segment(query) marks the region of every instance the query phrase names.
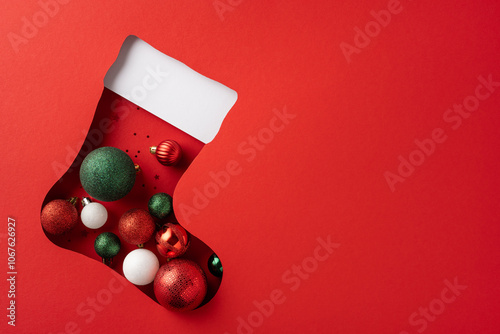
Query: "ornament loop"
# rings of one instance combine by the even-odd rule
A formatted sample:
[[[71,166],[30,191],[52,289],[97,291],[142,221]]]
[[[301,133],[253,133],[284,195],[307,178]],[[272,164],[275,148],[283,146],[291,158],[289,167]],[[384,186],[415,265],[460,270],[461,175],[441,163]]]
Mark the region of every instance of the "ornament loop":
[[[79,198],[75,196],[76,197],[70,197],[72,198],[68,199],[68,203],[69,202],[74,206],[76,206],[76,204]]]
[[[81,202],[82,206],[83,207],[84,207],[89,204],[93,202],[92,201],[89,197],[84,197]]]

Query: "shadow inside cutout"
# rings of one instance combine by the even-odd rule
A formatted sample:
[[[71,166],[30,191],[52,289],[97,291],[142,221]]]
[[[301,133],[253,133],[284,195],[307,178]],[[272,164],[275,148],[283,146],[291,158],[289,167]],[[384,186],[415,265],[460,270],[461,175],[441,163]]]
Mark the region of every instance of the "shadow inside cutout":
[[[72,165],[55,185],[51,188],[43,202],[42,208],[53,199],[67,199],[78,197],[76,206],[79,216],[82,208],[81,198],[89,197],[95,202],[103,204],[108,212],[108,218],[103,227],[96,229],[89,229],[84,225],[79,217],[77,225],[63,235],[55,235],[45,232],[47,238],[60,247],[81,253],[102,263],[102,258],[95,252],[94,243],[97,236],[104,232],[112,232],[120,238],[121,250],[112,260],[110,268],[124,276],[122,264],[126,255],[139,247],[128,243],[119,235],[118,224],[121,216],[128,210],[138,208],[148,210],[148,200],[156,193],[163,192],[172,196],[177,182],[203,147],[205,143],[161,118],[163,114],[150,110],[146,110],[105,87],[98,104],[93,121],[81,148]],[[93,150],[107,146],[115,147],[126,153],[140,168],[131,191],[121,199],[109,202],[102,202],[91,197],[81,185],[79,171],[83,160]],[[215,251],[191,234],[189,248],[180,258],[192,260],[202,268],[207,279],[207,293],[200,306],[205,304],[213,298],[221,283],[221,279],[210,272],[208,261]],[[182,147],[182,159],[174,166],[163,166],[148,149],[167,139],[174,140]],[[161,266],[168,261],[157,251],[154,233],[152,238],[144,244],[144,248],[153,252],[157,257]],[[173,212],[163,219],[154,218],[157,232],[164,223],[179,223]],[[153,283],[136,287],[157,302],[153,288]],[[68,146],[68,161],[75,155],[76,151]],[[168,88],[171,83],[167,83],[164,88],[159,85],[159,90]],[[63,163],[54,162],[53,167],[62,165]],[[186,230],[189,235],[189,226],[183,226]],[[183,105],[181,100],[178,104]]]

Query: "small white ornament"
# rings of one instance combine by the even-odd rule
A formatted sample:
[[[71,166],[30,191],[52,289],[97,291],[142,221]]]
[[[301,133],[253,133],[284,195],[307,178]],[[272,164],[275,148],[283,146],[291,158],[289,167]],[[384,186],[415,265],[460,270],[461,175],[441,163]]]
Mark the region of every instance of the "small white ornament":
[[[106,223],[108,216],[107,210],[102,204],[95,202],[90,202],[89,198],[85,198],[81,201],[84,206],[82,210],[80,215],[82,223],[87,227],[91,229],[97,229],[101,227]]]
[[[147,285],[153,281],[159,268],[159,261],[155,254],[149,250],[145,249],[136,249],[129,253],[125,258],[123,262],[123,272],[125,277],[132,283],[136,285]]]

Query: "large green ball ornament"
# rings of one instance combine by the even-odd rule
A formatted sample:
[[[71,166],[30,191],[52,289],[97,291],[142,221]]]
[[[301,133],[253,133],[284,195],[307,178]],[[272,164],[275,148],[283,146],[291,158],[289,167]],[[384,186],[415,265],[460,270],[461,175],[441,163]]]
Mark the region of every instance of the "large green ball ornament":
[[[88,154],[82,163],[80,170],[80,180],[83,187],[90,196],[98,200],[108,202],[120,199],[129,193],[133,187],[136,176],[135,166],[132,160],[126,153],[119,149],[112,147],[103,147],[95,150]]]
[[[157,218],[162,219],[166,217],[167,215],[171,213],[172,209],[172,197],[165,193],[157,193],[151,197],[148,203],[148,207],[150,214]]]
[[[121,248],[121,243],[117,235],[111,232],[105,232],[98,235],[95,240],[94,247],[97,254],[102,258],[104,263],[109,263],[113,257],[117,255]]]

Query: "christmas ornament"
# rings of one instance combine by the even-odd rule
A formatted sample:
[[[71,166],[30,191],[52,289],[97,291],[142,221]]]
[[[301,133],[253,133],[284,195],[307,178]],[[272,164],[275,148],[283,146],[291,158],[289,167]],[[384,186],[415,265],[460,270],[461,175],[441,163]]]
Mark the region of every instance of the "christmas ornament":
[[[217,277],[222,277],[223,273],[223,268],[220,260],[218,256],[214,253],[209,257],[208,264],[208,268],[211,274]]]
[[[56,199],[46,204],[42,210],[41,215],[41,223],[44,230],[49,234],[58,235],[62,234],[72,229],[78,223],[78,213],[75,206],[78,197],[74,197],[69,200]]]
[[[157,218],[162,219],[172,212],[172,197],[165,193],[157,193],[151,197],[148,203],[148,207],[150,214]]]
[[[94,247],[97,254],[102,257],[103,263],[107,264],[107,265],[111,264],[112,258],[117,255],[121,248],[121,243],[117,235],[113,233],[109,232],[105,232],[98,235],[95,240]]]
[[[181,158],[182,154],[182,150],[180,146],[176,141],[172,140],[165,140],[156,146],[150,147],[150,153],[156,155],[157,160],[162,164],[166,166],[173,166],[178,163]]]
[[[80,170],[80,180],[83,187],[89,195],[99,200],[108,202],[117,200],[128,194],[131,190],[134,184],[136,176],[136,167],[131,159],[126,153],[119,149],[112,147],[101,147],[89,153],[82,163]]]
[[[108,214],[106,208],[101,204],[96,202],[92,202],[89,197],[82,198],[82,204],[83,208],[80,215],[83,224],[87,227],[91,229],[97,229],[103,226],[107,222]]]
[[[131,209],[123,214],[120,219],[118,224],[119,232],[122,238],[127,242],[142,247],[142,244],[146,242],[151,238],[153,234],[155,229],[155,225],[154,221],[152,217],[146,210],[140,209]]]
[[[145,249],[136,249],[129,253],[125,258],[123,264],[123,272],[125,277],[132,283],[136,285],[146,285],[150,283],[154,280],[156,274],[159,268],[159,263],[158,259],[154,253],[149,250]]]
[[[173,259],[160,267],[154,280],[154,293],[159,303],[166,308],[172,311],[188,311],[197,308],[204,300],[207,290],[207,283],[205,275],[203,271],[198,264],[190,260],[184,259]]]
[[[188,248],[189,244],[189,240],[187,232],[178,224],[168,223],[163,225],[161,229],[156,234],[155,238],[157,245],[157,249],[160,254],[168,259],[171,259],[179,256],[185,253]]]

